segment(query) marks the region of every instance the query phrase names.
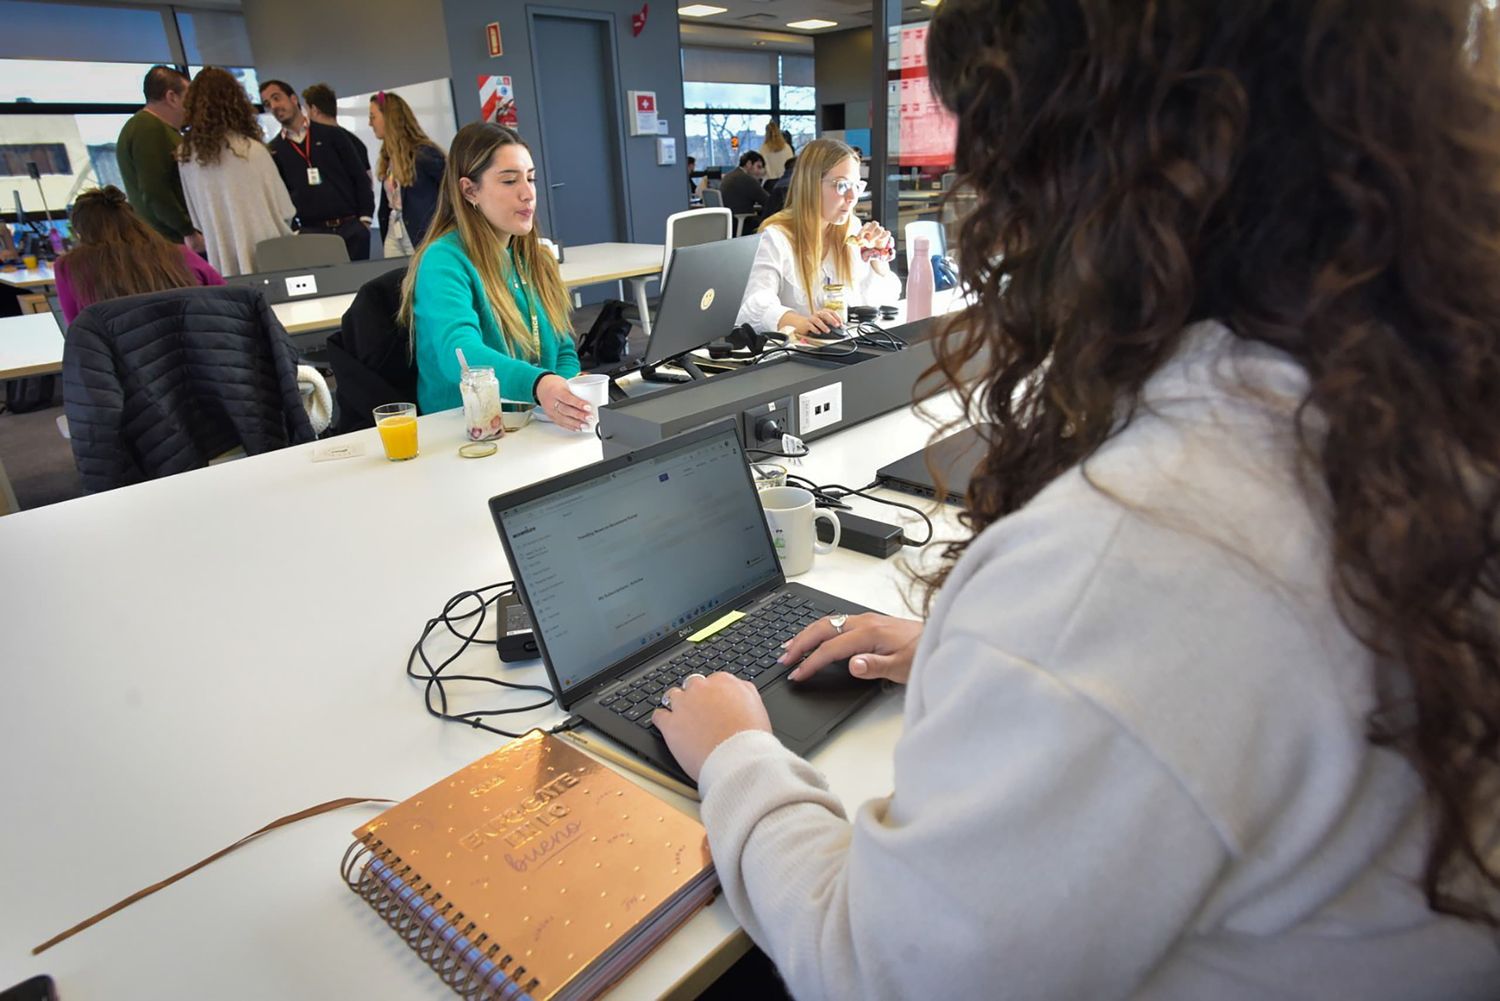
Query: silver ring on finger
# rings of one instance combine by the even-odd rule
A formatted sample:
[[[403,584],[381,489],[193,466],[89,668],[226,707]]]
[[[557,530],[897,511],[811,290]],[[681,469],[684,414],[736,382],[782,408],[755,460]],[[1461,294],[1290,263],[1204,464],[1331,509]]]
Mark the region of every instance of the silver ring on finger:
[[[828,617],[828,621],[833,628],[836,635],[843,634],[848,617],[846,614],[840,613]]]
[[[695,679],[702,680],[706,680],[706,676],[704,674],[697,672],[691,672],[683,680],[680,686],[681,688],[686,689],[691,681]]]
[[[671,711],[671,705],[670,690],[662,693],[660,700],[660,704],[662,708],[668,711]]]

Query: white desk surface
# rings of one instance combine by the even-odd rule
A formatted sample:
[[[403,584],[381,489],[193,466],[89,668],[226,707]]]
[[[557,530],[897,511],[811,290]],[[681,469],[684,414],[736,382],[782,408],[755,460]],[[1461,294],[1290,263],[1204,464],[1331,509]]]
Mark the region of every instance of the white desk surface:
[[[55,284],[55,278],[51,265],[45,262],[39,262],[39,267],[35,269],[0,270],[0,284],[5,284],[20,289],[45,287]]]
[[[560,267],[565,286],[571,288],[656,274],[661,271],[665,249],[661,244],[601,243],[565,248],[565,261]],[[289,335],[337,329],[342,316],[354,299],[354,293],[273,304],[272,308]]]
[[[7,379],[61,372],[64,340],[51,311],[47,312],[0,318],[0,378]]]
[[[498,746],[500,738],[427,716],[419,684],[404,677],[406,657],[424,622],[453,594],[510,576],[485,503],[488,496],[600,458],[598,441],[537,423],[503,440],[493,458],[460,459],[461,415],[452,411],[421,418],[421,458],[388,464],[372,429],[349,436],[367,449],[359,458],[312,463],[310,444],[0,518],[0,549],[8,566],[29,568],[0,584],[0,635],[5,637],[7,695],[0,703],[0,765],[5,811],[0,840],[8,881],[0,922],[0,985],[49,972],[64,998],[452,997],[448,988],[341,882],[337,866],[354,829],[379,807],[346,808],[272,833],[35,958],[29,949],[114,901],[199,859],[278,817],[342,795],[403,798]],[[878,700],[812,756],[849,807],[891,788],[890,750],[900,730],[899,695]],[[826,482],[867,483],[878,466],[923,445],[928,427],[901,410],[819,442],[800,471]],[[613,999],[655,999],[736,938],[737,927],[722,897],[691,919],[611,993]],[[800,580],[880,609],[901,613],[905,578],[897,564],[838,549]],[[492,652],[473,648],[453,668],[546,684],[541,664],[501,667]],[[521,701],[490,693],[458,695],[459,708],[493,707]],[[556,707],[508,720],[515,731],[560,720]],[[859,508],[894,521],[893,509]]]

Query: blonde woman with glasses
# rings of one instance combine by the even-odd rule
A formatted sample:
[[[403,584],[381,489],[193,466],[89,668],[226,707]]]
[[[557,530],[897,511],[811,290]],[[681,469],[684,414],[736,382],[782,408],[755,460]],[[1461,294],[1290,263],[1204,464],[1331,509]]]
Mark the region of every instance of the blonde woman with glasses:
[[[543,247],[535,226],[536,196],[534,164],[528,147],[514,130],[492,123],[473,123],[460,130],[452,143],[433,221],[412,262],[403,285],[400,320],[410,330],[418,377],[418,406],[423,413],[460,407],[458,348],[470,366],[493,366],[505,399],[536,401],[546,418],[572,431],[584,428],[591,406],[571,393],[566,380],[581,370],[572,335],[569,300],[555,258]]]
[[[889,261],[895,255],[892,235],[876,221],[861,225],[853,210],[865,188],[858,159],[850,147],[834,140],[820,139],[806,143],[797,160],[789,187],[788,206],[762,223],[760,242],[736,324],[747,323],[762,331],[790,330],[800,336],[837,336],[843,323],[837,311],[824,308],[824,285],[842,285],[844,306],[894,304],[901,295],[901,280],[890,270]]]
[[[375,174],[382,187],[378,216],[386,257],[409,256],[422,241],[435,213],[446,161],[443,152],[425,133],[409,105],[397,94],[380,91],[370,99],[369,123],[381,145]]]

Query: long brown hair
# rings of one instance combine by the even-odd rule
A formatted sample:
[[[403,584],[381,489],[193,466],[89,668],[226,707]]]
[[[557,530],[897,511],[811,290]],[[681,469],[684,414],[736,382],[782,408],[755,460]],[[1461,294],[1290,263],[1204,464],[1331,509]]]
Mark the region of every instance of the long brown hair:
[[[200,71],[189,86],[185,100],[185,137],[177,152],[178,159],[185,163],[194,160],[205,166],[217,163],[223,151],[230,148],[230,137],[240,136],[260,143],[264,139],[254,108],[240,83],[227,71],[213,66]]]
[[[980,201],[959,230],[960,269],[978,297],[944,332],[937,368],[996,428],[966,499],[974,534],[1020,507],[1130,423],[1147,379],[1177,351],[1189,323],[1216,318],[1239,337],[1276,346],[1301,364],[1311,383],[1295,421],[1305,490],[1329,520],[1334,596],[1345,622],[1371,653],[1379,704],[1367,720],[1370,740],[1402,752],[1424,782],[1432,836],[1423,887],[1432,910],[1495,926],[1500,877],[1491,861],[1500,767],[1500,420],[1500,111],[1493,13],[1470,0],[1240,0],[1233,4],[1088,0],[945,0],[929,29],[928,60],[939,98],[958,116],[957,169]],[[958,377],[965,364],[984,370],[974,383]]]
[[[371,98],[371,104],[378,106],[383,115],[384,135],[377,162],[376,177],[382,181],[391,176],[400,187],[410,187],[414,182],[416,174],[416,155],[419,148],[426,146],[438,148],[422,128],[407,102],[394,92],[381,91]]]
[[[835,276],[839,282],[848,285],[852,275],[851,250],[845,247],[845,238],[858,229],[858,221],[852,212],[844,224],[828,224],[822,218],[823,182],[828,172],[847,160],[859,161],[852,148],[840,141],[820,138],[807,143],[797,158],[788,190],[787,207],[767,219],[761,227],[776,226],[786,233],[792,247],[799,278],[814,310],[823,287],[817,277],[828,248],[835,248],[832,258]]]
[[[415,286],[422,258],[433,242],[451,232],[457,232],[465,253],[478,272],[492,313],[515,358],[537,359],[530,341],[530,322],[523,318],[508,288],[511,271],[510,249],[514,251],[515,266],[523,280],[539,294],[541,305],[554,329],[563,337],[572,333],[571,307],[555,256],[542,245],[539,231],[535,223],[525,236],[510,238],[500,233],[463,196],[459,181],[464,177],[477,183],[501,147],[514,144],[530,149],[515,130],[493,123],[472,123],[461,128],[452,142],[433,220],[412,259],[403,284],[399,318],[409,331],[411,353],[415,345],[414,310]]]
[[[136,215],[120,189],[112,185],[83,192],[76,201],[69,220],[77,246],[60,259],[81,306],[119,297],[193,286],[196,282],[184,262],[180,246],[170,243]]]

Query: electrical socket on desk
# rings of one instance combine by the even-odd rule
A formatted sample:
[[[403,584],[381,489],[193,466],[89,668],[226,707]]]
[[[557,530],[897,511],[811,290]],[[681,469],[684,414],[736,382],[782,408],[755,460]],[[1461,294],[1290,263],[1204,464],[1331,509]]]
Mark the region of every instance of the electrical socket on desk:
[[[842,382],[834,382],[803,393],[798,399],[798,425],[795,433],[804,438],[813,433],[837,423],[842,420]]]
[[[317,290],[316,280],[314,274],[307,274],[289,277],[285,279],[287,294],[291,296],[302,296],[316,294]]]
[[[788,396],[767,402],[743,411],[744,444],[746,448],[769,448],[774,451],[782,449],[781,440],[782,434],[792,432],[791,423],[792,398]]]

